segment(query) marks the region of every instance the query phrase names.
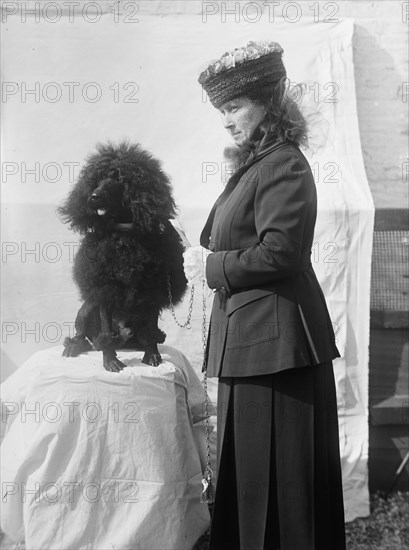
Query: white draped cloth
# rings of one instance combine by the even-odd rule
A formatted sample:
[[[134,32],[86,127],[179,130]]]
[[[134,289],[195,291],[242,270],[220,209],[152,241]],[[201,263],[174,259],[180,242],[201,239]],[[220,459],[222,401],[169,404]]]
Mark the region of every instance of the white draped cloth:
[[[210,520],[207,505],[200,502],[202,468],[204,464],[205,437],[202,416],[203,390],[200,380],[183,354],[168,346],[159,346],[163,361],[157,368],[141,364],[142,352],[126,351],[118,352],[119,359],[128,366],[119,374],[104,371],[101,352],[90,352],[75,358],[62,358],[62,345],[36,353],[2,384],[2,426],[5,430],[1,447],[2,506],[1,527],[16,543],[25,539],[26,547],[37,550],[98,549],[191,549],[208,526]]]

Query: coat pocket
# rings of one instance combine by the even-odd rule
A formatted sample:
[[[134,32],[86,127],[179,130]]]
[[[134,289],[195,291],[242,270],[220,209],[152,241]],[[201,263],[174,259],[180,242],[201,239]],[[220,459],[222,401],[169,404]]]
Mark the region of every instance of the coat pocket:
[[[226,349],[231,349],[252,346],[262,342],[271,341],[279,338],[278,312],[277,310],[278,300],[276,292],[271,290],[257,289],[251,289],[251,290],[232,295],[227,302],[226,307],[226,313],[228,317],[228,321],[226,329]]]

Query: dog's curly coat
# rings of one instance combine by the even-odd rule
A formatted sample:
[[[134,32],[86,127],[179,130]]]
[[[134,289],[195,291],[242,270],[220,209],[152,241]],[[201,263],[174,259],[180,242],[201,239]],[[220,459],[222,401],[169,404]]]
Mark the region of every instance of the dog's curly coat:
[[[64,356],[75,356],[91,349],[90,340],[96,349],[103,352],[104,367],[111,371],[119,371],[124,367],[114,350],[125,347],[145,350],[143,362],[156,366],[162,361],[156,344],[164,342],[165,335],[158,327],[158,315],[163,308],[169,307],[168,284],[169,280],[173,304],[179,303],[185,291],[187,282],[183,268],[183,246],[179,236],[169,220],[175,217],[175,206],[168,177],[162,170],[159,162],[137,144],[124,142],[116,146],[109,144],[97,146],[97,152],[89,157],[65,203],[57,210],[64,222],[84,236],[74,261],[74,277],[84,301],[75,321],[76,333],[74,338],[65,338]]]

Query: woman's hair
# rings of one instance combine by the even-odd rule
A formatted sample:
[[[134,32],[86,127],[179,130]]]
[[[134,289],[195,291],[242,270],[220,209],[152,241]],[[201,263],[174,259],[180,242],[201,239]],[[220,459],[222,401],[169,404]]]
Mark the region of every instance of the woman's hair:
[[[302,94],[302,85],[298,84],[290,89],[289,80],[284,76],[278,83],[261,86],[254,92],[250,91],[245,94],[248,99],[266,107],[267,111],[266,115],[260,126],[261,131],[264,133],[268,132],[275,141],[283,141],[288,140],[292,142],[297,146],[308,147],[308,126],[306,118],[302,113],[297,100],[300,93]]]

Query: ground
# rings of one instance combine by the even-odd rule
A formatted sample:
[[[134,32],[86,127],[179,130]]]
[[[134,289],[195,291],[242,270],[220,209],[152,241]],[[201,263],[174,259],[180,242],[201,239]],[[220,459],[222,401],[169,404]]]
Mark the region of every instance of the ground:
[[[388,497],[379,493],[371,495],[371,515],[366,518],[357,519],[347,524],[346,528],[347,542],[347,550],[407,550],[409,546],[409,492],[397,492]],[[2,550],[24,550],[24,546],[11,545],[1,533],[0,540]],[[194,550],[207,550],[208,531],[197,543]]]
[[[397,491],[388,498],[379,493],[371,495],[371,513],[370,517],[357,519],[347,524],[346,528],[347,550],[407,550],[409,547],[409,492],[402,493]],[[193,550],[207,550],[208,533],[206,533],[198,542]]]

